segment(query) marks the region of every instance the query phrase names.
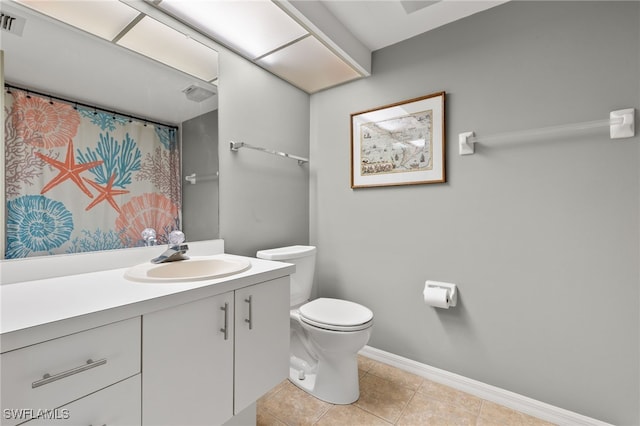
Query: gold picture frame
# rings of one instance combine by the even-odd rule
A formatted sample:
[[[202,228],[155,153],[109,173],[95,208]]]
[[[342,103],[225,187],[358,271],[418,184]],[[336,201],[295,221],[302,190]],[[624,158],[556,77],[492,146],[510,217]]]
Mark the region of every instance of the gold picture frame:
[[[446,182],[445,165],[445,92],[439,92],[364,111],[351,114],[351,188],[440,183]]]

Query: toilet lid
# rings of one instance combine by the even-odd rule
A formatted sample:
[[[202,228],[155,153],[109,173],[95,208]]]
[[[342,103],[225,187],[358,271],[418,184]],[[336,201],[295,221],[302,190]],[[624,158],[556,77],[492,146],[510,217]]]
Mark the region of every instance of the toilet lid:
[[[363,306],[353,302],[338,299],[324,298],[319,298],[305,304],[298,308],[303,321],[326,328],[331,328],[341,330],[351,327],[363,328],[357,327],[369,322],[373,319],[373,314],[371,310]]]

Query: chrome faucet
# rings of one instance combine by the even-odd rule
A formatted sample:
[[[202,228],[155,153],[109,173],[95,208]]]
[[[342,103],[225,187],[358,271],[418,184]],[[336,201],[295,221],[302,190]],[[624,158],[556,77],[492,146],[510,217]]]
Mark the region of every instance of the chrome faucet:
[[[176,244],[174,245],[169,245],[167,249],[159,256],[155,258],[151,259],[151,262],[156,264],[176,261],[188,259],[185,255],[189,248],[187,244]]]
[[[155,264],[184,260],[189,259],[185,255],[189,248],[188,245],[183,243],[185,239],[184,234],[180,231],[176,230],[171,232],[169,236],[169,244],[167,249],[159,256],[150,260]]]

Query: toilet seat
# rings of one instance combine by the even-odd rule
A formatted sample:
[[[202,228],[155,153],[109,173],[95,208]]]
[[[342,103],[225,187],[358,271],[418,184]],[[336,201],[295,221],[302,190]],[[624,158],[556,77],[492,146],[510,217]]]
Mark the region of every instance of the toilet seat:
[[[371,326],[373,315],[371,310],[363,306],[356,303],[344,300],[328,298],[319,298],[300,306],[299,310],[301,322],[302,321],[312,326],[334,331],[356,331],[365,329]]]

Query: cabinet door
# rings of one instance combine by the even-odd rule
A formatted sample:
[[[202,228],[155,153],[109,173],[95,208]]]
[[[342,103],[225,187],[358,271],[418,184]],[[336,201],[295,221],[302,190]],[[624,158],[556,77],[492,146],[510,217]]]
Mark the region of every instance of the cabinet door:
[[[155,312],[143,316],[143,351],[142,374],[143,378],[142,395],[143,425],[156,426],[182,426],[223,423],[233,416],[233,294],[232,292]]]
[[[234,415],[240,412],[288,376],[289,370],[289,313],[290,309],[289,276],[240,289],[235,291],[236,316],[235,339],[235,388]]]

